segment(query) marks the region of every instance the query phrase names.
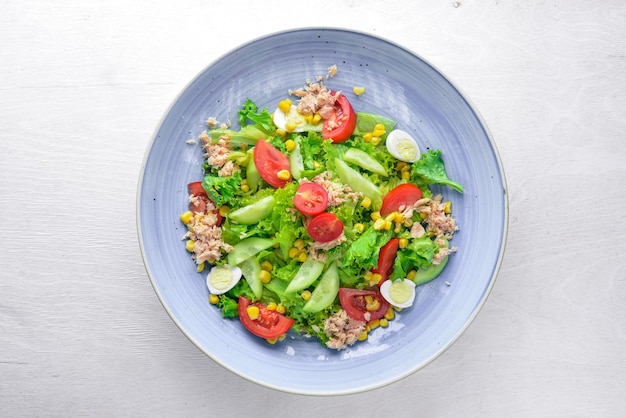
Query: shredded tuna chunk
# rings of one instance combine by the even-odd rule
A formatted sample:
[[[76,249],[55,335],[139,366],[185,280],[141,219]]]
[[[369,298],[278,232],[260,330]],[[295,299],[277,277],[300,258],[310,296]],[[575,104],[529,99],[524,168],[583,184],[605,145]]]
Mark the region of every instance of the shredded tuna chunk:
[[[326,344],[328,348],[340,350],[352,345],[357,341],[358,337],[366,328],[366,322],[355,320],[349,317],[344,309],[340,309],[340,310],[328,318],[324,323],[324,330],[329,339]]]
[[[206,261],[210,263],[213,263],[222,257],[223,252],[227,252],[232,251],[233,247],[227,244],[222,241],[222,230],[217,224],[218,219],[216,214],[214,213],[215,207],[210,201],[206,207],[207,213],[198,213],[192,216],[188,225],[188,230],[182,239],[190,239],[195,242],[192,257],[198,265]]]
[[[362,197],[362,193],[353,191],[349,186],[333,182],[331,172],[326,171],[314,177],[311,181],[318,184],[324,188],[328,195],[328,206],[338,206],[345,202],[349,201],[356,202]]]
[[[451,215],[445,213],[445,205],[442,201],[442,195],[437,195],[431,199],[427,206],[418,208],[419,211],[426,214],[425,222],[426,224],[426,232],[436,237],[442,237],[448,240],[452,239],[453,233],[459,229],[454,219]],[[426,208],[428,209],[420,210],[422,208]]]
[[[303,115],[313,115],[317,113],[324,119],[328,119],[333,112],[334,105],[336,100],[336,95],[333,95],[320,81],[313,83],[307,83],[304,88],[288,92],[300,98],[297,105],[297,111]]]

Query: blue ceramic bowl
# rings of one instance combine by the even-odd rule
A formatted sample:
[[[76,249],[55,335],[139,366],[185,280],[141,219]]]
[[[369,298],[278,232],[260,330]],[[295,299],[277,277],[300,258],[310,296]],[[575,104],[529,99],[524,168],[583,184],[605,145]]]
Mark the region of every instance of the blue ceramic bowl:
[[[240,376],[267,387],[298,394],[331,395],[354,393],[374,389],[401,379],[422,368],[446,350],[469,325],[485,301],[495,280],[501,261],[506,238],[508,212],[506,187],[501,162],[486,126],[471,103],[442,73],[416,54],[392,42],[359,32],[327,28],[309,28],[276,33],[244,44],[211,64],[188,85],[167,111],[148,148],[140,175],[137,208],[139,242],[148,274],[158,297],[177,326],[195,345],[213,360]],[[178,218],[187,208],[187,183],[202,179],[202,153],[200,146],[187,144],[207,128],[204,123],[209,116],[237,121],[236,111],[249,96],[261,107],[273,107],[292,89],[301,87],[305,80],[324,75],[332,64],[338,65],[338,74],[326,83],[331,88],[345,92],[356,110],[386,115],[396,120],[398,128],[411,132],[419,141],[422,149],[441,149],[449,176],[466,187],[462,195],[446,187],[440,190],[451,203],[460,229],[452,242],[458,249],[439,278],[419,288],[414,306],[401,312],[385,329],[379,328],[365,341],[339,352],[325,348],[316,340],[292,336],[273,346],[247,332],[238,321],[222,319],[219,310],[209,304],[204,275],[197,273],[181,239],[186,230]],[[366,93],[358,98],[352,92],[353,86],[366,86]]]

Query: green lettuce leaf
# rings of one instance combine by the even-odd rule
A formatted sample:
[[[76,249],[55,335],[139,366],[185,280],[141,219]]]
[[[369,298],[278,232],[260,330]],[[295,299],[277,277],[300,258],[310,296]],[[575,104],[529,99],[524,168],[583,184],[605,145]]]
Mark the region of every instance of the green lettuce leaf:
[[[249,97],[238,112],[238,119],[241,126],[243,127],[247,125],[250,120],[262,130],[267,133],[272,133],[275,129],[273,122],[271,113],[265,108],[259,112],[258,107]]]
[[[234,202],[236,201],[241,193],[241,176],[239,172],[235,171],[232,176],[224,177],[220,177],[213,174],[209,174],[205,176],[202,182],[202,185],[208,196],[215,204],[218,208],[224,204]]]
[[[424,236],[420,238],[411,240],[406,248],[398,250],[394,264],[393,273],[389,276],[392,280],[400,278],[405,278],[409,271],[416,268],[425,268],[430,266],[433,257],[438,248],[437,244],[427,236]]]
[[[421,158],[412,165],[411,172],[412,179],[414,179],[417,183],[436,184],[446,185],[451,187],[462,194],[463,190],[463,186],[449,179],[446,173],[444,163],[441,157],[441,150],[429,150],[429,152],[422,154]]]

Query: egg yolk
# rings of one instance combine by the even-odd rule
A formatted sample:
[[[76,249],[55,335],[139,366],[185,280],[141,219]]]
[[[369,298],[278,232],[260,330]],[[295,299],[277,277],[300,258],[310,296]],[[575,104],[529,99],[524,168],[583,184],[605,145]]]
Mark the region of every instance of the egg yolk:
[[[405,138],[398,141],[397,144],[397,150],[400,156],[401,155],[403,159],[410,160],[414,160],[417,155],[417,151],[415,145],[413,141]]]
[[[391,285],[389,289],[389,295],[392,300],[396,303],[401,304],[405,303],[410,300],[412,294],[413,288],[408,284],[403,281],[394,281]]]
[[[233,276],[231,272],[228,268],[217,268],[212,270],[210,276],[209,280],[212,286],[217,290],[222,290],[227,288],[230,284],[232,280]]]

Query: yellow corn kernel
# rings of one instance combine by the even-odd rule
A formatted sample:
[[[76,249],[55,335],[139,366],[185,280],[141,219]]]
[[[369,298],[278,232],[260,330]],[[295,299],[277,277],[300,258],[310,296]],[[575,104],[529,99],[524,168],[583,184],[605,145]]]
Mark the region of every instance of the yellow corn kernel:
[[[305,248],[305,244],[304,240],[300,239],[298,239],[294,241],[293,245],[296,249],[301,250]]]
[[[374,223],[374,230],[381,230],[385,228],[385,224],[386,222],[384,219],[380,218],[381,219],[377,219]]]
[[[283,334],[278,337],[277,338],[278,341],[281,341],[285,339],[286,338],[286,334]]]
[[[270,272],[273,270],[273,266],[272,263],[266,260],[264,260],[260,265],[262,270],[264,270]]]
[[[401,174],[401,178],[404,180],[410,180],[410,178],[411,176],[409,171],[402,171]]]
[[[300,251],[298,248],[294,247],[290,248],[288,255],[290,258],[295,258],[299,255]]]
[[[292,121],[289,121],[285,123],[285,130],[288,132],[292,132],[297,128],[297,124],[296,123]]]
[[[399,234],[401,232],[402,228],[402,224],[401,223],[397,223],[395,224],[394,233]]]
[[[380,219],[381,219],[381,215],[379,211],[374,211],[376,212],[372,212],[371,215],[370,214],[372,220],[376,221]]]
[[[300,295],[303,300],[308,301],[311,297],[311,292],[308,290],[303,290]]]
[[[410,271],[407,274],[406,278],[409,280],[413,280],[417,272],[414,269]]]
[[[398,246],[403,249],[407,247],[408,245],[408,239],[406,238],[400,238],[398,242]]]
[[[298,256],[298,261],[302,262],[306,261],[306,260],[308,256],[306,252],[301,250]]]
[[[403,223],[405,219],[405,218],[403,214],[399,212],[395,212],[395,217],[394,222],[399,223]]]
[[[311,123],[315,125],[320,123],[322,119],[322,117],[319,113],[315,113],[313,116]]]
[[[370,142],[372,140],[373,134],[369,132],[364,134],[363,133],[363,138],[365,142]]]
[[[366,306],[366,310],[371,311],[375,311],[380,308],[380,303],[378,299],[371,296],[371,295],[367,295],[365,296]]]
[[[210,294],[209,299],[209,303],[215,305],[219,302],[219,296],[214,294]]]
[[[372,330],[376,328],[380,325],[380,320],[372,320],[367,323],[367,326]]]
[[[396,166],[396,167],[398,171],[402,171],[404,169],[402,168],[408,167],[407,163],[402,161],[399,161]]]
[[[230,209],[229,206],[225,205],[221,205],[219,209],[219,214],[222,216],[226,216],[228,213]]]
[[[386,129],[384,125],[385,124],[379,123],[374,126],[374,130],[372,132],[374,136],[381,136],[385,134],[386,133]]]
[[[372,273],[369,278],[369,281],[371,285],[374,285],[379,283],[382,279],[382,275],[379,273]]]
[[[277,130],[276,128],[275,134],[282,138],[284,138],[286,135],[286,131],[284,129],[280,128],[278,128]]]
[[[284,305],[279,305],[281,304],[277,305],[276,310],[279,313],[284,314],[286,311],[286,309]]]
[[[260,314],[260,310],[258,306],[252,305],[246,308],[247,315],[248,315],[250,319],[254,320],[258,319]]]
[[[365,196],[361,202],[361,206],[367,209],[371,206],[372,201],[370,200],[372,199],[367,196]]]
[[[288,99],[281,100],[278,104],[278,108],[284,113],[288,113],[291,108],[292,104],[292,100],[287,98]]]
[[[382,138],[379,136],[373,136],[371,140],[371,142],[373,145],[377,145],[381,142]]]
[[[249,190],[249,186],[246,184],[242,184],[241,187],[241,191],[245,193],[247,193]]]
[[[395,306],[393,306],[393,310],[397,312],[401,312],[403,309],[403,308]]]
[[[259,272],[259,277],[261,281],[262,282],[266,284],[270,282],[271,278],[271,273],[265,270],[261,270],[260,274]]]
[[[269,344],[274,345],[278,340],[278,338],[267,338],[266,340]]]
[[[384,318],[389,321],[389,320],[393,320],[395,317],[395,313],[393,308],[391,307],[389,307],[387,311],[385,313],[383,317]]]
[[[289,171],[285,169],[283,170],[278,171],[277,175],[278,179],[283,180],[289,180],[291,177],[291,175]]]
[[[397,212],[393,212],[385,216],[385,221],[390,222],[395,221]]]
[[[420,212],[419,215],[422,220],[426,219],[427,215],[425,212]]]
[[[387,327],[389,324],[388,320],[384,318],[380,318],[379,321],[381,327]]]
[[[353,89],[353,93],[358,96],[359,96],[365,93],[365,87],[359,86],[354,86]]]
[[[204,272],[203,271],[205,267],[205,263],[203,262],[197,265],[197,269],[196,269],[198,273]]]
[[[316,170],[320,168],[321,167],[322,167],[321,163],[317,161],[314,161],[313,166],[315,170],[316,168]]]
[[[403,172],[405,171],[409,171],[411,168],[411,166],[410,165],[405,163],[403,167],[399,170]]]
[[[353,229],[360,233],[362,233],[364,230],[364,225],[361,223],[357,223],[353,225]]]
[[[367,330],[366,330],[362,332],[357,336],[357,340],[359,341],[363,341],[367,340],[368,336],[368,334]]]
[[[285,140],[285,146],[287,150],[287,151],[291,151],[295,149],[296,148],[296,144],[294,140],[290,139],[289,138],[286,142]]]
[[[384,224],[383,225],[383,229],[388,231],[389,230],[390,230],[393,224],[392,223],[392,222],[385,220],[383,220]]]
[[[182,222],[186,225],[190,223],[192,216],[193,218],[193,213],[190,211],[186,211],[186,212],[182,214],[180,218]]]
[[[276,310],[278,305],[274,302],[269,302],[267,305],[267,309],[271,311],[275,311]]]
[[[195,244],[196,243],[192,240],[187,240],[185,244],[185,247],[188,252],[193,252]]]
[[[444,204],[444,213],[449,214],[451,213],[451,203],[450,201],[446,201]]]

